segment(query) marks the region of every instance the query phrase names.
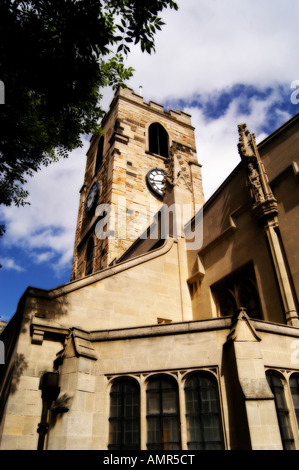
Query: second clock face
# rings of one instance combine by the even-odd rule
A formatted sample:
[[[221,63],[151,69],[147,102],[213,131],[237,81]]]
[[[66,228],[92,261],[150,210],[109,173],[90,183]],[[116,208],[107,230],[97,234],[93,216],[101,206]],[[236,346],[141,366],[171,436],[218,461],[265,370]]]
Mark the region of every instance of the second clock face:
[[[160,197],[163,197],[165,184],[165,177],[166,175],[164,170],[156,168],[149,171],[147,175],[147,182],[150,188],[154,194]]]
[[[93,209],[96,202],[97,198],[98,197],[100,188],[99,183],[95,182],[92,186],[87,197],[86,202],[85,209],[87,213],[91,212],[92,208]]]

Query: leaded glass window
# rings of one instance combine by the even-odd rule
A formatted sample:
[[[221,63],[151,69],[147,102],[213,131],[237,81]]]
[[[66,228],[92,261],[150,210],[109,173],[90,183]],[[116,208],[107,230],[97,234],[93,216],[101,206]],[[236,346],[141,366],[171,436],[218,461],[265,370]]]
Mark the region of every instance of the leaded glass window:
[[[187,427],[187,442],[189,450],[219,450],[223,449],[223,443],[220,418],[218,396],[217,384],[213,377],[205,374],[197,373],[188,377],[185,383],[186,417]]]
[[[132,379],[124,379],[116,381],[112,386],[110,396],[110,407],[109,430],[109,449],[116,450],[138,450],[140,447],[140,393],[138,384]]]
[[[294,450],[294,441],[290,421],[289,415],[289,411],[286,403],[283,384],[281,379],[277,375],[272,372],[267,372],[267,379],[272,392],[274,396],[275,403],[278,421],[284,450]]]
[[[299,375],[297,374],[295,374],[291,376],[290,381],[290,388],[293,401],[294,408],[297,420],[297,424],[299,428]]]
[[[175,380],[169,377],[164,376],[160,376],[151,379],[147,388],[147,448],[150,450],[176,450],[180,449],[180,427],[179,416],[178,393],[177,384]]]

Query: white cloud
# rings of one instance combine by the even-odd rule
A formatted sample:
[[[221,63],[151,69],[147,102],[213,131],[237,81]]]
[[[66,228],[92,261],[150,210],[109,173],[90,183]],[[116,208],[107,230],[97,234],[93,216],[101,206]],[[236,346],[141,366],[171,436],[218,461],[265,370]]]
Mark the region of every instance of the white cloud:
[[[239,111],[243,98],[239,97],[232,100],[225,113],[217,119],[207,119],[201,109],[194,107],[187,107],[183,110],[192,116],[192,122],[195,127],[195,133],[197,144],[198,161],[202,164],[203,183],[205,198],[207,200],[237,165],[240,161],[237,146],[239,138],[237,125],[245,122],[249,130],[256,134],[257,144],[267,136],[262,132],[258,132],[264,123],[266,115],[271,107],[279,98],[275,89],[271,94],[263,100],[253,97],[247,104],[249,111],[245,114]],[[276,122],[280,125],[290,118],[289,113],[277,110]]]
[[[34,262],[38,264],[49,261],[50,260],[55,256],[55,253],[52,251],[45,251],[47,252],[39,253],[33,253],[32,256]]]
[[[143,84],[144,97],[163,101],[168,96],[187,96],[197,92],[204,93],[238,83],[250,83],[260,87],[279,82],[289,83],[299,77],[296,49],[299,18],[299,5],[297,0],[276,0],[269,2],[269,0],[179,0],[179,12],[170,10],[162,15],[166,24],[156,37],[156,54],[149,56],[140,52],[139,48],[135,47],[132,54],[128,58],[128,64],[133,66],[136,70],[134,77],[130,83],[134,89]]]
[[[22,266],[18,265],[16,261],[12,258],[5,257],[1,257],[0,262],[1,266],[2,264],[2,269],[13,270],[20,272],[25,271],[25,270]]]
[[[42,169],[33,178],[29,178],[26,187],[30,194],[29,198],[30,204],[19,208],[13,206],[9,207],[1,207],[1,216],[5,220],[6,232],[2,242],[4,247],[8,249],[16,246],[25,250],[34,262],[50,262],[56,253],[60,260],[53,265],[55,269],[59,266],[70,262],[73,252],[73,245],[76,221],[79,202],[79,191],[83,183],[86,158],[85,156],[90,142],[85,141],[83,147],[72,152],[69,157]],[[35,250],[44,249],[43,253],[36,254]]]

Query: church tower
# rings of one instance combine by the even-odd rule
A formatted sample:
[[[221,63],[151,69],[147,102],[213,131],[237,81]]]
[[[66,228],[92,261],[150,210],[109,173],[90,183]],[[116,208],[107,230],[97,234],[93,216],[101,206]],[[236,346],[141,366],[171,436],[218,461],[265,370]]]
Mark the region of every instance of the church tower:
[[[87,155],[84,183],[81,190],[77,223],[71,279],[75,280],[113,265],[144,232],[151,223],[155,214],[159,211],[163,204],[189,204],[192,209],[190,216],[194,215],[196,205],[203,204],[203,196],[201,176],[201,166],[197,160],[194,132],[189,115],[181,111],[165,111],[163,106],[153,102],[145,103],[140,95],[135,94],[133,90],[127,88],[118,90],[101,125],[103,133],[92,137]]]

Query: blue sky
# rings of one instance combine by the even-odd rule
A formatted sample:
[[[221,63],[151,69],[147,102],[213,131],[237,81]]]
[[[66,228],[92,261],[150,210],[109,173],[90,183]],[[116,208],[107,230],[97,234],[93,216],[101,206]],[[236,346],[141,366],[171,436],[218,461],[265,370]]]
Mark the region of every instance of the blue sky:
[[[195,130],[198,159],[202,166],[204,190],[206,201],[239,162],[237,147],[238,139],[237,124],[246,122],[250,131],[255,133],[259,142],[293,116],[299,112],[299,105],[292,103],[291,96],[294,91],[290,86],[295,80],[299,80],[298,47],[299,1],[294,0],[200,0],[178,0],[179,12],[167,11],[163,15],[166,25],[156,38],[156,55],[143,55],[136,46],[127,59],[127,65],[134,67],[135,73],[128,85],[137,92],[141,85],[144,102],[155,101],[164,105],[166,109],[180,109],[190,114]],[[0,272],[0,318],[7,321],[14,313],[19,299],[28,286],[50,289],[69,281],[80,189],[83,181],[85,166],[85,157],[89,140],[85,137],[82,149],[75,150],[70,157],[44,169],[27,182],[30,204],[24,208],[0,207],[0,223],[6,224],[6,233],[0,242],[0,262],[4,265]],[[108,109],[114,93],[106,88],[103,92],[103,108]]]

